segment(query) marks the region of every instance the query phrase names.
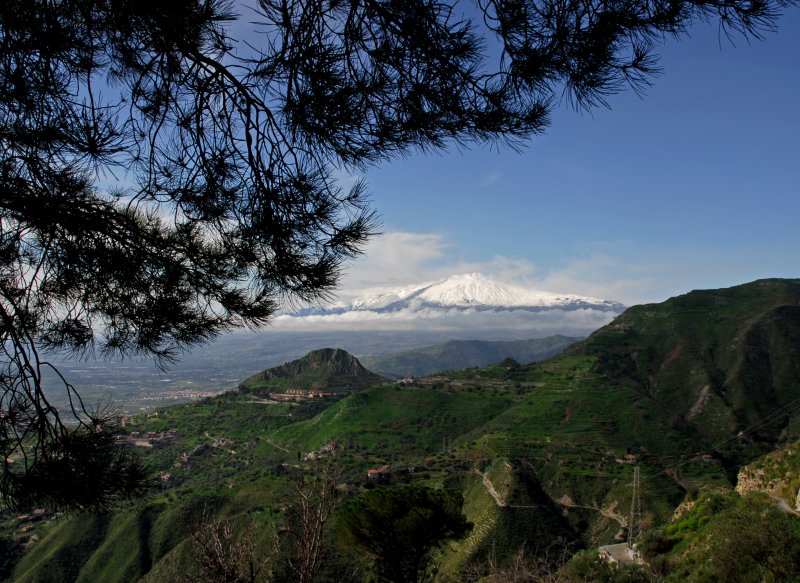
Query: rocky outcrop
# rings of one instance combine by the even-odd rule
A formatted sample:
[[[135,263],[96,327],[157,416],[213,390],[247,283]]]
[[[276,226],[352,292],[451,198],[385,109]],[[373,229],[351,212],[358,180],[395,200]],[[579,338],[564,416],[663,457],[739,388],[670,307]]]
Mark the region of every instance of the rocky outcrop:
[[[741,494],[752,492],[762,492],[776,498],[781,498],[797,510],[800,509],[800,456],[800,442],[788,445],[757,460],[741,469],[738,476],[736,491]]]

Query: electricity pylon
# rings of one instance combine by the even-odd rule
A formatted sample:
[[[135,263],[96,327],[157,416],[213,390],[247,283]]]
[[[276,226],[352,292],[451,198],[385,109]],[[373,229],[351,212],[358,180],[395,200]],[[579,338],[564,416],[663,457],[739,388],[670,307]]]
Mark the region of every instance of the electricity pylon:
[[[633,488],[627,540],[627,546],[632,549],[639,539],[641,532],[641,510],[640,487],[640,469],[638,465],[634,467]]]

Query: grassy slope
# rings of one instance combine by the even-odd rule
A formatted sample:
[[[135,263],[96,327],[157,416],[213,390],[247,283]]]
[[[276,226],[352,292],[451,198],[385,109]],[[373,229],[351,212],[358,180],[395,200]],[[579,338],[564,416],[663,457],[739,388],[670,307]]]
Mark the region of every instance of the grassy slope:
[[[584,543],[609,542],[621,526],[612,516],[624,516],[629,506],[631,466],[615,460],[629,452],[637,456],[643,468],[642,496],[645,521],[655,524],[665,521],[685,492],[705,484],[724,484],[726,477],[722,464],[704,462],[695,455],[724,440],[721,450],[724,463],[738,463],[773,445],[780,429],[790,438],[798,421],[791,407],[775,423],[738,439],[735,432],[791,400],[800,384],[800,358],[795,359],[800,283],[767,281],[713,292],[694,292],[663,304],[634,308],[559,358],[524,366],[509,363],[447,375],[423,387],[376,387],[334,403],[268,406],[250,403],[246,395],[229,396],[175,409],[157,419],[143,420],[141,429],[179,428],[180,442],[151,453],[159,468],[170,469],[178,454],[204,445],[173,478],[175,497],[164,498],[170,506],[205,492],[222,492],[233,511],[242,512],[281,500],[281,478],[275,466],[334,439],[346,445],[341,460],[348,465],[350,480],[363,479],[363,468],[382,464],[417,465],[425,469],[413,478],[462,488],[467,498],[467,515],[479,525],[468,544],[452,550],[443,560],[452,572],[486,552],[483,541],[501,541],[500,553],[512,553],[519,540],[505,535],[536,521],[530,510],[496,507],[474,471],[484,469],[502,473],[504,459],[513,470],[509,488],[521,499],[533,497],[557,511],[536,536],[539,543],[565,532],[582,537]],[[44,540],[20,563],[17,574],[52,571],[54,556],[74,572],[77,552],[69,546],[88,537],[55,532],[51,541]],[[100,555],[83,559],[92,575],[113,574],[110,558],[135,540],[117,543],[99,529],[90,548],[101,547]],[[235,454],[214,445],[223,437],[235,440]],[[169,549],[149,553],[152,565]],[[564,511],[569,523],[554,519]]]
[[[349,449],[368,452],[373,456],[388,461],[409,461],[439,451],[443,446],[445,439],[452,440],[480,427],[512,403],[508,395],[451,392],[423,389],[410,389],[394,386],[375,388],[346,398],[313,419],[278,429],[271,438],[288,449],[310,451],[333,439],[341,442]]]
[[[16,583],[45,583],[77,580],[83,565],[91,556],[95,549],[101,545],[110,526],[111,514],[84,514],[74,519],[66,520],[58,524],[50,525],[47,534],[32,551],[25,555],[17,566],[12,580]]]
[[[260,483],[242,485],[235,490],[220,490],[212,495],[186,492],[100,515],[79,515],[65,518],[48,526],[46,535],[18,564],[9,581],[27,583],[61,583],[68,582],[85,583],[106,582],[135,583],[149,573],[151,580],[164,582],[164,573],[180,573],[180,567],[187,559],[187,537],[205,514],[236,517],[240,522],[251,520],[253,512],[264,508],[273,500],[285,497],[287,492],[283,490],[278,494],[268,487],[262,488]]]
[[[800,307],[800,280],[764,280],[723,290],[695,291],[660,304],[634,307],[569,351],[596,356],[599,362],[599,371],[610,379],[633,388],[671,413],[673,424],[687,423],[691,430],[711,440],[724,438],[750,426],[778,408],[800,397]],[[797,429],[797,418],[779,417],[750,434],[751,439],[772,444],[784,428]],[[734,450],[726,455],[737,456]]]
[[[144,432],[176,429],[179,435],[175,440],[149,449],[136,449],[148,458],[155,473],[166,470],[172,475],[165,485],[164,495],[113,513],[67,517],[40,527],[42,539],[24,557],[6,580],[15,582],[138,581],[184,540],[205,509],[232,515],[259,512],[286,496],[286,481],[276,471],[276,464],[292,456],[263,440],[267,433],[280,426],[310,417],[333,402],[322,400],[295,405],[262,405],[246,395],[227,394],[186,405],[161,409],[158,417],[140,418],[128,430]],[[174,467],[183,452],[189,459],[179,467]]]

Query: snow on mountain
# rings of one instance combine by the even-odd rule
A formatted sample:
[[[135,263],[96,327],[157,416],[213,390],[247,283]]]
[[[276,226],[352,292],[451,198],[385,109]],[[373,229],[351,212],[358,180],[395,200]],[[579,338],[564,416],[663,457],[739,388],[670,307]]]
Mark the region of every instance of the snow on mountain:
[[[501,283],[481,273],[454,275],[440,281],[394,290],[389,290],[359,298],[347,304],[340,304],[321,309],[303,310],[299,315],[340,314],[350,312],[369,311],[380,313],[407,311],[414,312],[444,310],[501,311],[520,310],[536,312],[554,310],[568,311],[586,309],[604,312],[621,313],[625,307],[617,302],[570,294],[555,294]]]
[[[518,287],[500,283],[480,273],[472,273],[453,276],[445,280],[426,287],[419,292],[416,297],[430,304],[437,304],[443,306],[471,308],[470,307],[568,309],[588,308],[614,311],[624,308],[618,303],[570,294],[557,294]]]
[[[399,331],[428,335],[435,333],[446,334],[449,339],[457,338],[506,340],[539,337],[555,334],[574,336],[586,335],[609,322],[625,308],[618,302],[570,294],[557,294],[501,283],[483,274],[473,273],[450,276],[443,280],[394,289],[382,289],[350,301],[317,308],[309,308],[276,316],[271,325],[276,330],[319,332],[361,331],[393,333]]]

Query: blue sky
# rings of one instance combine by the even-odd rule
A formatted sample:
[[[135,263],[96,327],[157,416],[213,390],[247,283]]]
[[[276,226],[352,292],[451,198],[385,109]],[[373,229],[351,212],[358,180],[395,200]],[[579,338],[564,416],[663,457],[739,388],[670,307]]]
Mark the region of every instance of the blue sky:
[[[348,267],[341,294],[358,293],[362,288],[424,281],[463,271],[484,271],[502,279],[550,291],[593,295],[630,304],[661,300],[692,289],[730,286],[764,277],[800,277],[800,113],[798,107],[800,92],[800,10],[792,9],[780,19],[778,32],[749,43],[737,37],[733,46],[711,25],[696,26],[690,38],[660,48],[662,74],[642,99],[630,91],[611,97],[610,108],[580,114],[565,104],[556,111],[546,135],[533,139],[521,153],[498,147],[415,155],[370,168],[364,174],[383,222],[384,235],[372,241],[364,258]]]

